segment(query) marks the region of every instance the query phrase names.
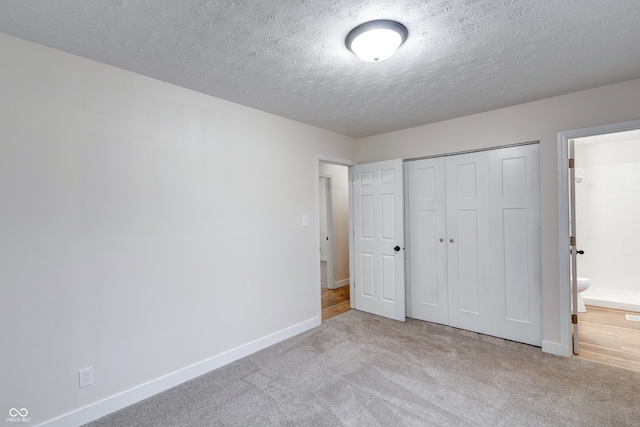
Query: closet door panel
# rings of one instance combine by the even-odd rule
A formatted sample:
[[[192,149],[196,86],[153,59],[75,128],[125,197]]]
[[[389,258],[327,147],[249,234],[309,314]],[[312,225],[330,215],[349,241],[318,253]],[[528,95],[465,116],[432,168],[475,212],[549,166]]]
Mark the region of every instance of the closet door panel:
[[[537,144],[496,150],[489,152],[491,225],[492,295],[492,323],[493,335],[534,345],[540,346],[542,336],[540,227],[539,174],[539,147]]]
[[[488,152],[479,152],[446,157],[446,190],[448,279],[449,301],[449,325],[486,334],[491,334],[491,291],[488,177]]]
[[[496,297],[497,307],[502,305],[499,301],[504,301],[504,319],[520,322],[529,322],[531,318],[529,306],[530,298],[528,282],[528,274],[529,266],[528,257],[527,209],[507,208],[502,211],[502,239],[493,246],[502,244],[503,265],[497,266],[497,273],[503,275],[503,289],[497,288],[493,291],[498,291]],[[499,257],[494,260],[497,265],[500,261]],[[495,315],[499,310],[494,310]]]
[[[481,310],[480,301],[481,286],[480,279],[480,255],[482,250],[479,246],[478,237],[479,233],[478,226],[478,210],[468,209],[463,210],[457,210],[457,232],[449,234],[457,236],[452,243],[455,247],[454,252],[457,256],[456,262],[457,264],[458,310],[468,313],[480,314]]]
[[[447,283],[445,186],[444,157],[409,162],[409,213],[411,268],[410,266],[411,300],[411,312],[413,318],[444,324],[448,324],[448,300]]]

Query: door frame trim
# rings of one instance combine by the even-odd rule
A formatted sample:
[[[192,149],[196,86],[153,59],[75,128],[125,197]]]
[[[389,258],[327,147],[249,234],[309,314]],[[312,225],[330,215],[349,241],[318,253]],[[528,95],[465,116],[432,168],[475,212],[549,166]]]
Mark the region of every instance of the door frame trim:
[[[559,266],[558,272],[561,336],[560,348],[548,352],[568,357],[572,355],[571,305],[570,257],[569,249],[569,216],[568,165],[568,141],[572,139],[640,129],[640,120],[628,121],[557,132],[558,203],[558,232]],[[545,349],[545,341],[543,341],[543,352]],[[554,342],[548,345],[553,346]]]
[[[404,233],[405,255],[405,315],[408,319],[413,317],[411,300],[412,295],[411,291],[411,257],[410,216],[410,208],[409,204],[410,196],[409,192],[410,188],[409,177],[409,164],[407,160],[403,161],[403,172],[404,211]]]
[[[353,193],[351,187],[352,167],[358,163],[355,161],[318,154],[315,155],[315,173],[314,177],[315,185],[315,210],[316,218],[319,218],[320,203],[319,202],[319,191],[320,163],[328,163],[348,167],[349,194],[349,268],[350,278],[354,277],[353,272],[354,247],[353,246]],[[320,253],[320,229],[319,220],[316,220],[316,228],[315,232],[316,238],[316,247],[317,255],[316,268],[317,288],[319,293],[316,303],[316,309],[320,320],[322,316],[321,296],[320,298],[321,288]],[[350,295],[353,295],[353,280],[350,280]],[[350,298],[350,307],[354,309],[354,298]]]

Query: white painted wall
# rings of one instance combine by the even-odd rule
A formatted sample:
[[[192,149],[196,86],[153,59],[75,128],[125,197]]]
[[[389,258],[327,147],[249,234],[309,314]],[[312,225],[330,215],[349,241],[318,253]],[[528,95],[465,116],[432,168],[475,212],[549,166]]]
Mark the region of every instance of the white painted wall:
[[[396,158],[410,158],[491,147],[529,141],[540,141],[541,180],[542,272],[543,312],[543,349],[561,352],[560,292],[566,292],[559,287],[558,241],[557,135],[558,131],[632,120],[640,118],[640,79],[529,103],[363,139],[358,141],[358,159],[360,163]]]
[[[238,353],[224,353],[237,348],[256,349],[255,340],[272,341],[284,335],[269,335],[312,327],[320,323],[319,276],[315,195],[317,154],[354,160],[356,142],[352,139],[21,40],[0,34],[0,285],[0,342],[2,347],[0,413],[7,414],[10,407],[28,408],[32,426],[156,380],[171,385],[162,377],[177,371],[194,373],[193,365],[220,355],[226,360]],[[94,385],[79,390],[77,370],[90,366],[94,369]],[[101,404],[112,411],[136,392]],[[310,214],[310,227],[301,227],[301,215]],[[57,425],[71,425],[83,417],[71,417]]]
[[[331,177],[332,231],[332,236],[331,240],[333,255],[333,265],[334,287],[344,286],[349,284],[349,192],[348,167],[340,165],[325,163],[321,162],[319,166],[320,175]]]
[[[578,275],[591,278],[591,289],[610,289],[620,291],[640,292],[640,263],[638,263],[638,239],[640,235],[640,157],[640,131],[632,131],[618,134],[577,139],[575,144],[576,176],[580,181],[576,186],[577,240],[578,248],[586,252],[578,258]]]

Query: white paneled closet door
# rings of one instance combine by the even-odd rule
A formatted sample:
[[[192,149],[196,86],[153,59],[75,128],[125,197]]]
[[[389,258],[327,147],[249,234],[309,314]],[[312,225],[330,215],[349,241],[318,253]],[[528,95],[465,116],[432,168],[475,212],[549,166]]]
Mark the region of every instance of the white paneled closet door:
[[[411,298],[410,305],[413,318],[444,324],[448,324],[447,258],[445,184],[445,161],[443,157],[408,162],[409,180],[409,227],[411,231],[411,257],[410,274]]]
[[[493,335],[534,345],[541,345],[542,336],[540,212],[539,187],[539,145],[526,145],[486,152],[489,157],[489,175],[491,226],[492,294],[492,323]]]
[[[489,213],[488,156],[487,152],[477,152],[446,157],[446,172],[447,252],[449,304],[449,324],[455,327],[491,335],[491,273]]]
[[[539,183],[539,145],[533,144],[486,151],[408,162],[411,314],[414,318],[448,325],[539,346],[542,338],[540,212]]]

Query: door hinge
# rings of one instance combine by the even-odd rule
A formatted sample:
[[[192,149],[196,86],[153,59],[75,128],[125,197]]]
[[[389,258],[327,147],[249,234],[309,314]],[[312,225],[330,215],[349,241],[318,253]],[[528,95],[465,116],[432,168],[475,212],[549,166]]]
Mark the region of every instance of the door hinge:
[[[571,318],[572,324],[578,324],[578,315],[574,314],[572,314]]]
[[[570,169],[573,169],[575,165],[575,163],[574,159],[568,159],[568,166],[569,164],[568,168]]]
[[[574,236],[570,236],[570,246],[571,246],[575,247],[576,245],[576,237]]]

